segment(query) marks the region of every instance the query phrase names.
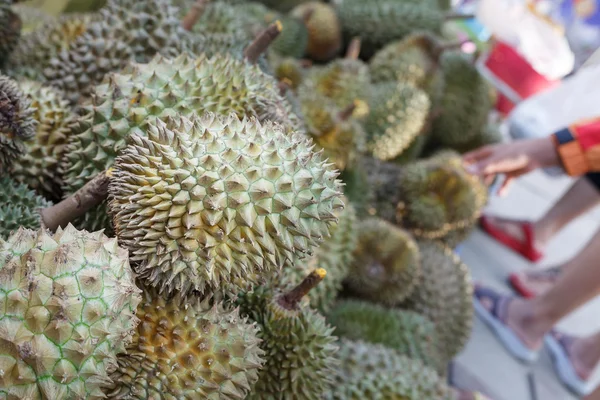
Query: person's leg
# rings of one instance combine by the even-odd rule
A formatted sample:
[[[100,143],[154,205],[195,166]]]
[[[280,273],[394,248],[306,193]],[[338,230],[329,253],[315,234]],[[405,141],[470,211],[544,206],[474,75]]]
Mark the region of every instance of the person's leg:
[[[598,386],[591,394],[582,399],[583,400],[600,400],[600,386]]]
[[[592,173],[578,179],[556,204],[552,207],[536,222],[524,221],[490,216],[486,215],[482,217],[482,226],[485,231],[500,240],[499,235],[508,236],[520,245],[518,249],[510,247],[536,262],[539,258],[524,252],[530,248],[540,254],[549,242],[559,231],[576,218],[588,211],[595,206],[600,203],[600,174]]]

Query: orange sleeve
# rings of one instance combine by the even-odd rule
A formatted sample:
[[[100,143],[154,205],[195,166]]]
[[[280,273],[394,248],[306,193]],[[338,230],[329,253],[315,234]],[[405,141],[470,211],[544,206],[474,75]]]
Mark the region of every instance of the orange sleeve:
[[[553,134],[552,137],[565,170],[569,176],[579,176],[591,172],[600,172],[600,117],[595,119],[580,121]]]

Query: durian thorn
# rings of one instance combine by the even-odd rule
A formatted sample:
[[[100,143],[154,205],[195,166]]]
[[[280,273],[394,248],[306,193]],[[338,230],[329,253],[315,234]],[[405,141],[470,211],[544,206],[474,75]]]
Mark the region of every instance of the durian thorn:
[[[352,117],[355,111],[359,104],[357,100],[355,100],[341,111],[338,114],[338,118],[342,121],[346,121]]]
[[[347,59],[351,59],[355,60],[359,58],[360,53],[361,49],[361,41],[360,37],[354,37],[349,44],[346,53],[345,58]]]
[[[280,21],[276,20],[275,22],[270,25],[260,33],[250,45],[245,49],[244,54],[245,59],[252,64],[255,64],[259,58],[261,54],[263,54],[269,46],[278,36],[282,32],[283,27]]]
[[[444,18],[445,21],[456,20],[462,20],[471,19],[475,18],[475,14],[454,13],[453,13],[447,13]]]
[[[99,204],[107,197],[110,178],[112,175],[112,168],[100,173],[72,195],[58,203],[50,207],[40,210],[42,224],[48,229],[53,231],[60,227],[66,227],[68,223],[83,215],[91,208]]]
[[[279,90],[280,95],[284,96],[288,90],[292,89],[293,83],[287,78],[283,78],[278,82],[277,86]]]
[[[309,275],[305,277],[303,281],[290,291],[279,298],[279,305],[289,310],[297,308],[297,305],[304,296],[308,294],[311,290],[325,278],[327,271],[321,267],[312,271]]]
[[[184,17],[182,21],[182,27],[188,31],[191,31],[193,27],[197,22],[203,14],[206,8],[206,7],[210,0],[197,0],[192,6],[188,12]]]

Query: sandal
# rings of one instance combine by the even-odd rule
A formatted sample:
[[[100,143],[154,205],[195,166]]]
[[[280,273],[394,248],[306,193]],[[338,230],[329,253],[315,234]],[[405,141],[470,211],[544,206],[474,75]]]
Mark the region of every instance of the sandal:
[[[479,224],[483,231],[496,240],[532,262],[536,262],[543,258],[543,253],[535,248],[534,232],[532,223],[525,221],[521,222],[522,231],[526,241],[522,241],[495,227],[488,216],[484,215],[480,217]]]
[[[545,340],[547,346],[553,361],[556,372],[565,386],[579,396],[585,396],[591,393],[595,386],[594,383],[580,377],[577,373],[574,366],[569,358],[569,349],[573,342],[576,338],[553,330],[549,335],[546,335]]]
[[[529,288],[525,282],[521,280],[521,277],[516,273],[511,273],[508,279],[509,283],[516,292],[523,297],[528,298],[532,298],[536,297],[536,293],[529,289]],[[538,278],[549,280],[555,280],[559,277],[562,272],[562,268],[559,266],[537,271],[529,274],[533,277]]]
[[[476,285],[473,292],[473,301],[475,311],[478,315],[491,329],[505,347],[513,356],[521,361],[528,363],[536,361],[540,352],[528,348],[512,329],[507,326],[505,322],[505,317],[508,306],[513,296],[502,295],[490,289]],[[481,301],[484,298],[491,300],[494,303],[490,312]]]

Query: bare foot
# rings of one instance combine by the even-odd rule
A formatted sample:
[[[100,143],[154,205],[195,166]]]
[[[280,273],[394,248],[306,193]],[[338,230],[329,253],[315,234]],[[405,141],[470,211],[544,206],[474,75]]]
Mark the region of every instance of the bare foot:
[[[544,293],[553,287],[556,283],[562,272],[562,266],[554,267],[537,271],[524,271],[513,273],[513,276],[521,282],[519,283],[535,296],[538,296]]]
[[[589,343],[589,338],[581,338],[564,334],[552,330],[551,334],[563,347],[575,371],[580,378],[587,381],[589,379],[595,368],[597,360],[591,358],[595,352],[590,350],[590,346],[597,346],[597,343]]]

